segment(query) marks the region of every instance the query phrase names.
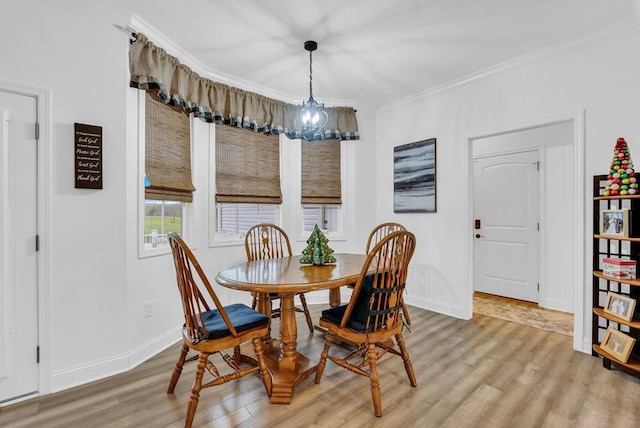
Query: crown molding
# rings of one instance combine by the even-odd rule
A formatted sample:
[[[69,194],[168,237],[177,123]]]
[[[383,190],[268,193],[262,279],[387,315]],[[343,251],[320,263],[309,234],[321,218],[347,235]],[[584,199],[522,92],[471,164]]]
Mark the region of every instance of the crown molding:
[[[252,92],[271,98],[293,104],[301,104],[303,99],[286,94],[227,74],[212,70],[206,66],[166,36],[134,13],[128,27],[134,31],[140,32],[144,34],[157,46],[163,49],[169,54],[179,59],[181,63],[187,66],[204,78]],[[353,100],[323,99],[323,103],[328,107],[337,106],[347,106],[357,108],[358,102]]]
[[[565,55],[611,40],[635,33],[640,31],[640,20],[638,16],[634,16],[599,28],[581,35],[549,46],[515,58],[510,60],[446,83],[397,100],[379,108],[379,112],[402,106],[449,90],[462,88],[474,85],[503,72],[510,71],[527,65]]]

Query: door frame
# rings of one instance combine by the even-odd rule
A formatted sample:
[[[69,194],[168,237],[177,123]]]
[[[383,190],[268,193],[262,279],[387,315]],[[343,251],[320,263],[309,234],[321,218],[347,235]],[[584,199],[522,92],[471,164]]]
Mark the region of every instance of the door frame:
[[[465,137],[465,143],[463,147],[463,153],[466,164],[467,178],[464,186],[466,221],[465,227],[466,237],[463,243],[463,252],[467,268],[466,277],[466,297],[464,302],[463,311],[468,319],[472,318],[473,304],[473,276],[474,270],[473,239],[473,151],[472,147],[474,140],[568,121],[573,122],[572,162],[573,168],[571,172],[573,191],[571,196],[573,211],[573,238],[571,259],[572,275],[574,318],[574,325],[573,348],[586,353],[591,353],[591,339],[584,336],[585,328],[585,276],[585,170],[585,109],[575,111],[565,112],[510,126],[504,126],[497,129],[473,133]]]
[[[50,232],[51,228],[50,203],[51,187],[52,189],[51,170],[50,139],[51,135],[50,122],[50,104],[51,96],[50,91],[43,89],[0,80],[0,90],[16,94],[35,98],[37,106],[36,115],[40,127],[37,145],[37,224],[39,239],[39,250],[37,254],[38,269],[37,276],[37,315],[38,341],[40,349],[38,369],[38,392],[12,401],[5,402],[2,406],[9,405],[48,393],[50,389],[49,374],[50,374],[49,331],[47,327],[49,323]]]

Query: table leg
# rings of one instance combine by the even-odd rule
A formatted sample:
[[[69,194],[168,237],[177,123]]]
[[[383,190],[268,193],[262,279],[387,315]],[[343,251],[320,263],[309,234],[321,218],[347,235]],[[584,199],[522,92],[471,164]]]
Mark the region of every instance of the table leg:
[[[256,298],[256,308],[257,310],[271,319],[271,302],[268,293],[257,293]],[[269,335],[262,337],[263,347],[263,351],[268,354],[272,349],[271,326],[271,322],[269,325]]]
[[[280,337],[280,354],[278,364],[279,371],[295,371],[297,368],[297,353],[296,349],[297,333],[297,326],[295,317],[294,294],[285,294],[281,296],[281,304],[280,308],[281,312]]]
[[[340,292],[340,288],[331,288],[329,291],[329,304],[331,308],[335,307],[340,306],[341,300]]]
[[[316,368],[316,363],[312,363],[308,358],[297,352],[297,329],[294,305],[294,293],[282,293],[280,297],[280,336],[278,347],[274,346],[272,350],[268,355],[268,363],[273,378],[271,403],[278,404],[287,404],[291,402],[294,386],[314,372]]]

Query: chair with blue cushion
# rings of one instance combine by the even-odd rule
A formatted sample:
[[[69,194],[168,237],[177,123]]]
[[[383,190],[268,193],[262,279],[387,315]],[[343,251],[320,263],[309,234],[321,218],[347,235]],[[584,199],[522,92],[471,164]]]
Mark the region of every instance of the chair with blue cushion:
[[[288,236],[284,230],[275,224],[265,223],[260,223],[249,228],[245,235],[245,249],[248,261],[250,261],[292,256],[292,250]],[[302,308],[294,307],[294,311],[303,313],[311,334],[314,332],[314,326],[306,301],[304,293],[297,293],[301,303]],[[269,304],[271,308],[271,318],[280,318],[280,308],[275,308],[271,307],[272,302],[280,299],[277,293],[269,293],[267,296],[269,300]],[[257,297],[256,293],[252,293],[253,297],[252,308],[256,309]]]
[[[191,427],[199,400],[200,392],[203,388],[219,385],[259,371],[267,393],[270,397],[272,380],[264,358],[261,338],[269,334],[269,318],[243,304],[236,304],[222,306],[205,274],[191,251],[177,233],[171,233],[168,237],[174,259],[177,281],[184,312],[185,322],[183,329],[183,346],[166,393],[173,393],[186,361],[198,361],[196,375],[184,427]],[[220,360],[230,366],[230,373],[221,373],[209,358],[219,353]],[[239,345],[251,340],[256,357],[241,354]],[[205,368],[213,379],[203,383]],[[198,354],[187,360],[187,355],[191,349]],[[223,351],[233,349],[233,355],[228,355]]]
[[[387,222],[378,225],[371,231],[366,245],[365,252],[368,254],[371,248],[376,244],[384,237],[393,232],[406,229],[402,224],[393,222]],[[408,309],[405,303],[403,298],[401,302],[402,306],[403,316],[406,324],[411,326],[411,321],[409,315]]]
[[[402,308],[402,296],[405,287],[409,263],[415,250],[415,236],[410,232],[404,230],[394,232],[381,239],[368,254],[352,293],[348,304],[323,311],[319,325],[327,330],[324,347],[316,371],[315,384],[320,382],[328,359],[340,366],[360,375],[369,377],[375,416],[382,416],[381,394],[380,390],[377,363],[380,358],[387,354],[401,356],[412,388],[417,386],[416,376],[402,335],[403,321],[401,314]],[[336,338],[355,344],[358,348],[346,356],[329,355],[329,351]]]

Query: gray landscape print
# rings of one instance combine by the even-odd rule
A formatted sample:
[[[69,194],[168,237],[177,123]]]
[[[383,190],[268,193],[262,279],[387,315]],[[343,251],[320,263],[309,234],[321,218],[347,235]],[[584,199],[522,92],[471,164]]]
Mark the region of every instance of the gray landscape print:
[[[400,146],[394,147],[394,212],[436,212],[436,138],[430,139]]]

